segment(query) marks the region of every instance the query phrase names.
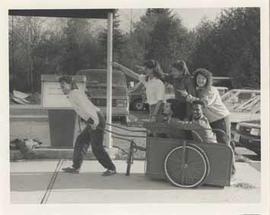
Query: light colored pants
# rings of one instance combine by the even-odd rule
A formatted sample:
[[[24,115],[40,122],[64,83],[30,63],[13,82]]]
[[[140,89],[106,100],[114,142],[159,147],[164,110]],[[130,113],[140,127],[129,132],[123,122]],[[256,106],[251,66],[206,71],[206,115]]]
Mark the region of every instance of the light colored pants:
[[[156,118],[156,122],[162,122],[163,120],[163,116],[162,116],[164,104],[163,102],[162,104],[160,104],[159,108],[155,117]],[[149,109],[150,115],[149,114],[150,119],[152,118],[154,110],[155,110],[157,104],[152,104],[154,105],[149,105]]]

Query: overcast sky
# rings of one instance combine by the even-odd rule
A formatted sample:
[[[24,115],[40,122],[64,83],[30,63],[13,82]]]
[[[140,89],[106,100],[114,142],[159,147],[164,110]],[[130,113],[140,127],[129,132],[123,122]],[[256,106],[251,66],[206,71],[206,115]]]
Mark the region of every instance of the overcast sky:
[[[215,20],[215,19],[220,13],[222,9],[220,8],[200,8],[196,9],[192,8],[188,8],[186,9],[173,9],[173,12],[177,15],[182,18],[183,24],[190,30],[198,25],[198,24],[201,20],[201,19],[205,17],[210,20]],[[119,11],[120,27],[123,31],[129,31],[130,27],[131,20],[131,16],[133,22],[139,21],[140,17],[145,14],[145,9],[120,9]]]

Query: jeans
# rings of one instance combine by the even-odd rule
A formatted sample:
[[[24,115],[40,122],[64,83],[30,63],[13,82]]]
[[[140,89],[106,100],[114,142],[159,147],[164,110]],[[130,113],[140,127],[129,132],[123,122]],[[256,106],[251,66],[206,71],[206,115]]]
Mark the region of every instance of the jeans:
[[[162,116],[163,111],[164,103],[161,103],[155,117],[156,117],[156,122],[162,122],[163,120],[163,114]],[[154,105],[149,105],[150,119],[152,118],[153,114],[157,104],[152,104]]]
[[[95,156],[101,165],[105,168],[111,170],[115,170],[116,168],[108,154],[105,150],[103,146],[103,140],[105,124],[105,120],[103,116],[99,111],[98,113],[99,123],[96,129],[94,131],[88,124],[76,139],[73,155],[73,168],[78,169],[81,167],[83,160],[83,156],[86,154],[90,144],[91,142],[92,151]]]
[[[225,134],[219,131],[214,131],[216,134],[218,144],[219,143],[223,143],[228,145],[229,146],[230,146],[231,136],[231,124],[229,116],[226,117],[221,119],[210,123],[211,128],[214,129],[219,129],[224,131],[225,133]]]

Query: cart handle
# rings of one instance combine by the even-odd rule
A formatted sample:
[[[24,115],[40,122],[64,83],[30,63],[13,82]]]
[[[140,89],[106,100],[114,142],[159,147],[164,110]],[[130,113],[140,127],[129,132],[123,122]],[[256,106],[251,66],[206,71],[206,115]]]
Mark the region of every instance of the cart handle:
[[[223,131],[225,130],[219,129],[203,129],[206,130],[210,130],[216,133],[217,132],[223,133],[221,134],[224,135],[226,138],[226,140],[230,140],[229,139],[228,135]],[[200,142],[203,142],[202,138],[200,136],[196,131],[197,130],[191,130],[192,132],[193,133],[199,138]],[[226,143],[225,143],[226,145],[228,144]]]
[[[134,132],[139,132],[137,133],[141,132],[139,133],[143,132],[146,133],[146,132],[145,128],[144,130],[140,129],[142,130],[136,130],[128,129],[118,125],[107,123],[106,124],[106,125],[114,127],[127,131]]]

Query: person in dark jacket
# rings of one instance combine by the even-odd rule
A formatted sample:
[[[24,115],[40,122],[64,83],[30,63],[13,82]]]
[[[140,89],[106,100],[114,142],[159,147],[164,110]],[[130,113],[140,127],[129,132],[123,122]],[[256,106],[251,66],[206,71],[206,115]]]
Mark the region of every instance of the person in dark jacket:
[[[186,64],[184,60],[179,60],[172,64],[172,67],[170,73],[168,74],[163,73],[163,80],[168,83],[173,85],[175,93],[176,108],[177,112],[175,112],[176,117],[180,119],[180,120],[189,119],[191,118],[191,103],[187,102],[186,97],[189,94],[195,96],[195,90],[191,74],[190,74]]]

